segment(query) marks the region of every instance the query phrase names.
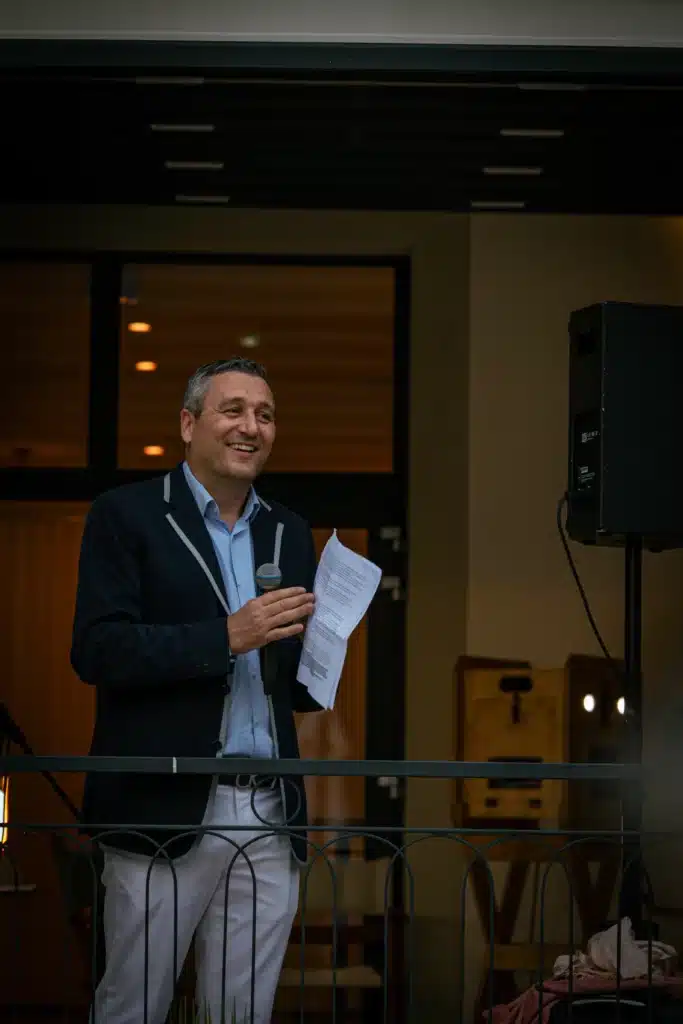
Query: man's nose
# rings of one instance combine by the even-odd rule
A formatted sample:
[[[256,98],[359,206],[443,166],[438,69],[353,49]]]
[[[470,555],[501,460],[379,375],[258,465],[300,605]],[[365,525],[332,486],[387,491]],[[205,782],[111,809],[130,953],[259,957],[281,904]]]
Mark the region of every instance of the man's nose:
[[[250,411],[246,411],[242,419],[241,426],[242,431],[250,436],[255,436],[258,432],[258,425],[256,417],[254,413]]]

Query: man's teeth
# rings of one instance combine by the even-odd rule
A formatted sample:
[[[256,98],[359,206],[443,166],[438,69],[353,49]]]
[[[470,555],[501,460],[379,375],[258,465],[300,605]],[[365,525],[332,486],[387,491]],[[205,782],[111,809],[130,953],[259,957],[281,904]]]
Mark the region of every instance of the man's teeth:
[[[256,447],[251,445],[235,443],[231,443],[230,447],[235,448],[234,449],[251,453],[256,451]]]

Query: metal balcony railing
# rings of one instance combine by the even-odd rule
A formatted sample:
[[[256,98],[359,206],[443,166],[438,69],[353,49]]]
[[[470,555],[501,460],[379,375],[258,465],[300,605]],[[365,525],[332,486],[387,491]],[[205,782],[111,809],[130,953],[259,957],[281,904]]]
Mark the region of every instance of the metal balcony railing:
[[[420,818],[420,793],[411,800],[410,825],[315,820],[305,831],[287,822],[262,821],[242,844],[237,827],[214,824],[189,829],[181,820],[144,828],[145,835],[173,831],[225,845],[225,913],[230,914],[230,875],[238,862],[256,865],[260,843],[273,836],[304,835],[310,858],[301,869],[299,898],[273,1010],[273,1022],[405,1022],[426,1019],[431,997],[450,1008],[456,1021],[521,1024],[601,1021],[659,1021],[683,1013],[676,955],[660,939],[658,876],[662,849],[676,862],[680,837],[614,828],[585,830],[550,827],[504,827],[504,823],[435,825]],[[103,850],[134,830],[124,823],[98,822],[85,832],[79,822],[20,820],[10,811],[9,838],[0,858],[4,875],[0,889],[0,1020],[8,1023],[48,1019],[100,1023],[93,998],[105,964],[103,941]],[[241,760],[230,759],[231,773],[281,778],[327,776],[455,781],[476,778],[509,784],[552,779],[572,785],[600,782],[620,783],[626,789],[640,786],[640,770],[636,765],[355,761]],[[226,765],[222,760],[180,757],[48,757],[0,756],[0,770],[20,792],[32,775],[87,772],[168,775],[214,775]],[[206,1006],[196,1005],[194,953],[177,947],[183,896],[180,862],[169,857],[168,843],[150,841],[144,910],[155,914],[157,878],[166,877],[172,908],[174,990],[169,1021],[206,1020]],[[223,966],[221,1008],[211,1021],[262,1023],[258,1016],[257,950],[250,930],[260,905],[255,883],[247,928],[251,977],[246,1005],[229,1005],[231,950],[226,934],[218,957]],[[151,942],[146,922],[139,1024],[163,1024],[147,996],[160,952]]]

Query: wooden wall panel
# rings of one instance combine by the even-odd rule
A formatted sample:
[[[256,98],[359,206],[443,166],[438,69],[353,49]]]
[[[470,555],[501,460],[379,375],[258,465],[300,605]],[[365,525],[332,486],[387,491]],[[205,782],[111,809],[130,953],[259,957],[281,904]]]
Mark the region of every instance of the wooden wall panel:
[[[268,469],[275,471],[302,472],[387,472],[392,470],[393,400],[394,275],[390,268],[149,265],[130,268],[139,304],[122,307],[122,364],[119,463],[126,468],[145,468],[152,462],[171,466],[181,456],[177,420],[187,377],[199,364],[236,355],[247,355],[265,363],[276,396],[278,437]],[[258,334],[261,344],[254,350],[240,349],[239,338]],[[130,333],[126,326],[132,320],[152,324],[149,334]],[[152,460],[142,452],[146,444],[163,446],[165,457]],[[137,373],[135,363],[147,359],[159,364],[155,373]]]
[[[77,467],[86,465],[89,373],[89,337],[90,333],[89,292],[90,269],[88,265],[0,263],[0,318],[2,371],[5,383],[0,428],[0,466],[52,466]]]
[[[0,563],[3,567],[3,586],[0,590],[0,620],[3,624],[3,642],[0,648],[0,697],[38,754],[85,754],[88,750],[93,719],[94,692],[78,680],[70,668],[69,655],[79,549],[86,506],[76,504],[0,502]],[[22,834],[21,823],[72,823],[72,818],[40,775],[16,775],[12,781],[10,849],[24,881],[36,884],[36,892],[18,896],[0,895],[0,992],[2,1001],[70,1002],[82,998],[80,966],[73,936],[66,922],[55,865],[46,833]],[[59,781],[78,805],[82,790],[82,777],[59,775]]]

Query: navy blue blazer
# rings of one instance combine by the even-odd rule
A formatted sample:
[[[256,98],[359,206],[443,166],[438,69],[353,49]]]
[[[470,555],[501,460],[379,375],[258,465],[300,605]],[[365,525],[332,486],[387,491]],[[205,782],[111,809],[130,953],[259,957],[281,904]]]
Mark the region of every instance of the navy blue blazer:
[[[167,475],[108,491],[94,501],[86,521],[81,550],[71,656],[71,664],[81,680],[96,687],[96,717],[90,753],[94,755],[178,756],[216,757],[221,750],[220,731],[225,697],[229,687],[231,658],[226,624],[225,587],[210,536],[180,466]],[[126,833],[107,833],[106,843],[133,852],[150,853],[163,842],[173,858],[188,851],[196,839],[189,831],[202,823],[212,784],[212,776],[90,773],[85,782],[83,821],[90,826],[125,826]],[[264,503],[251,524],[255,566],[272,561],[278,533],[283,587],[302,586],[312,592],[317,564],[311,531],[304,520],[278,503]],[[296,677],[301,645],[298,637],[271,645],[276,649],[272,708],[277,750],[282,758],[299,757],[293,712],[321,710]],[[289,777],[281,783],[287,823],[306,826],[306,806],[303,779]],[[306,859],[305,832],[291,838],[294,854],[302,861]]]

